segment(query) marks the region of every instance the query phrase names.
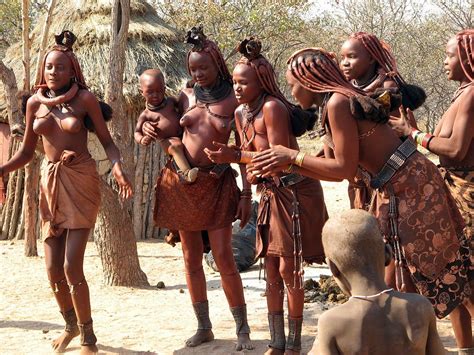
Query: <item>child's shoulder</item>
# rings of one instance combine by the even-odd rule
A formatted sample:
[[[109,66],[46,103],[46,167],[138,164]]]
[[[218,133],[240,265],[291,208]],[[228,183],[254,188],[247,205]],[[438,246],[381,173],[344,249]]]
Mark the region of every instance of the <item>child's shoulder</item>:
[[[395,291],[394,290],[393,295],[394,300],[398,300],[398,302],[409,310],[409,312],[416,312],[423,313],[429,311],[431,311],[433,306],[429,300],[423,296],[419,294],[415,293],[406,293]]]
[[[318,322],[318,326],[330,327],[331,328],[337,325],[340,328],[345,321],[349,321],[355,317],[353,317],[355,312],[354,308],[350,305],[350,301],[343,304],[330,309],[324,312],[320,317]]]

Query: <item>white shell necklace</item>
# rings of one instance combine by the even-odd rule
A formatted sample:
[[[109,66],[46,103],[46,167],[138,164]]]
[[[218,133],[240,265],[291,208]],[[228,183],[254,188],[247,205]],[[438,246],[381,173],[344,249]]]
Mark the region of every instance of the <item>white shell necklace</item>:
[[[364,300],[374,298],[386,293],[392,292],[394,289],[392,288],[388,288],[390,289],[386,289],[376,294],[372,295],[363,296],[359,295],[353,295],[348,298],[350,299],[355,298],[359,299],[363,299]]]

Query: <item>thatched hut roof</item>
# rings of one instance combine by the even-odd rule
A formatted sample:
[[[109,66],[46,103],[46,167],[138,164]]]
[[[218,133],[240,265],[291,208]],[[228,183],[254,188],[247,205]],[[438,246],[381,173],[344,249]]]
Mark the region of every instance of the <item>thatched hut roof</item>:
[[[154,8],[144,0],[131,0],[131,11],[124,80],[124,94],[130,111],[137,112],[143,108],[144,104],[138,90],[138,75],[147,68],[160,68],[165,74],[168,86],[173,92],[181,87],[187,75],[185,65],[185,48],[183,40],[176,30],[165,23],[157,14]],[[105,92],[107,65],[109,61],[109,46],[111,23],[111,0],[67,0],[58,2],[50,30],[50,44],[54,42],[53,35],[65,29],[71,30],[78,38],[74,48],[82,68],[87,84],[94,92],[100,96]],[[23,78],[22,67],[22,50],[21,43],[17,43],[8,49],[4,61],[6,65],[12,67],[16,75],[18,84],[22,83]],[[31,51],[32,71],[31,76],[34,81],[37,57],[43,23],[41,19],[32,32],[33,41]],[[7,121],[3,88],[0,84],[0,121]]]

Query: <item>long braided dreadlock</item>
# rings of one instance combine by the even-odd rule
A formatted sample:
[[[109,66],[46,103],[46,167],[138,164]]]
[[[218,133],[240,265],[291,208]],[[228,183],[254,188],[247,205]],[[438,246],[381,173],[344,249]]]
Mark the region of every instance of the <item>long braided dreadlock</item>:
[[[420,87],[415,85],[407,84],[398,70],[397,64],[390,47],[386,42],[378,39],[375,35],[365,32],[357,32],[350,35],[349,37],[360,41],[372,57],[377,63],[381,71],[395,82],[402,95],[402,104],[406,107],[414,110],[422,105],[426,99],[426,92]]]
[[[55,43],[48,52],[44,55],[37,83],[33,88],[36,93],[39,90],[48,89],[44,75],[47,57],[51,52],[58,51],[66,55],[70,61],[74,75],[72,81],[74,83],[78,85],[80,89],[88,89],[78,60],[74,53],[72,48],[77,38],[71,31],[66,30],[58,34],[55,35]],[[102,101],[98,101],[100,106],[104,120],[107,122],[112,118],[112,108],[106,103]],[[94,132],[94,126],[91,118],[87,114],[84,119],[84,125],[89,131]],[[30,96],[29,94],[22,96],[22,111],[26,116],[26,102]]]
[[[296,52],[288,59],[288,69],[296,80],[305,88],[310,91],[321,94],[332,93],[339,93],[349,98],[352,113],[355,118],[361,120],[369,120],[375,122],[386,123],[389,118],[389,112],[399,105],[399,97],[391,92],[389,107],[385,107],[384,103],[377,100],[382,92],[378,90],[369,96],[362,90],[355,87],[345,78],[338,65],[334,55],[320,48],[307,48]],[[320,119],[324,120],[324,116]]]
[[[276,75],[273,67],[270,63],[261,53],[262,46],[260,41],[252,37],[249,38],[244,40],[238,45],[238,51],[243,55],[237,64],[244,64],[248,65],[254,69],[257,75],[258,79],[266,94],[270,95],[280,100],[287,108],[289,112],[292,129],[292,133],[297,137],[301,136],[305,132],[312,129],[316,120],[315,110],[303,110],[298,106],[296,106],[289,102],[281,91],[277,82]]]
[[[459,57],[462,69],[466,76],[471,82],[474,81],[474,29],[467,29],[461,31],[456,34],[458,55]],[[462,61],[467,59],[467,63],[463,62],[465,61]]]

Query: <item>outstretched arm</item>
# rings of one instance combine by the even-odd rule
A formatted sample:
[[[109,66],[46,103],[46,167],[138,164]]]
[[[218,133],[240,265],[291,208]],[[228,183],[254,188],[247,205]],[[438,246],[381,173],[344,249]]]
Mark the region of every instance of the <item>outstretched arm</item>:
[[[35,95],[34,95],[28,99],[26,111],[26,126],[22,144],[20,148],[8,162],[4,166],[0,167],[0,173],[2,176],[7,174],[24,166],[33,158],[38,140],[38,136],[33,130],[33,124],[36,112],[39,108],[40,104]]]
[[[356,174],[359,157],[359,152],[358,131],[357,124],[351,113],[348,99],[344,97],[333,95],[328,104],[328,116],[335,147],[334,152],[334,158],[323,158],[309,155],[305,155],[303,159],[297,161],[298,151],[278,146],[263,152],[253,159],[254,167],[255,171],[259,171],[265,176],[270,175],[285,169],[291,164],[297,164],[302,168],[299,172],[305,175],[322,180],[337,181],[351,178]],[[307,172],[311,171],[311,175]]]
[[[92,121],[95,129],[95,132],[105,151],[109,159],[112,163],[112,172],[119,186],[119,193],[122,198],[128,198],[132,196],[132,187],[130,181],[123,171],[120,153],[111,136],[104,119],[98,102],[95,96],[88,91],[84,91],[83,96],[83,102],[88,114]]]

